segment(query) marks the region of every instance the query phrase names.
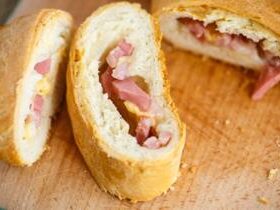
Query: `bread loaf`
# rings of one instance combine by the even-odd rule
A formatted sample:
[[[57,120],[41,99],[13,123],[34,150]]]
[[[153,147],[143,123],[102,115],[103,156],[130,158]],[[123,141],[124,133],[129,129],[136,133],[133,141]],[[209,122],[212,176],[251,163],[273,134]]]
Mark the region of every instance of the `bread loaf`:
[[[168,190],[178,177],[180,161],[185,141],[185,126],[180,120],[174,104],[170,96],[169,84],[167,80],[164,56],[160,49],[161,36],[156,21],[136,4],[124,3],[113,3],[100,8],[90,16],[86,20],[77,30],[71,47],[70,54],[69,68],[67,74],[67,102],[76,142],[95,180],[102,189],[122,199],[128,199],[133,202],[150,200]]]

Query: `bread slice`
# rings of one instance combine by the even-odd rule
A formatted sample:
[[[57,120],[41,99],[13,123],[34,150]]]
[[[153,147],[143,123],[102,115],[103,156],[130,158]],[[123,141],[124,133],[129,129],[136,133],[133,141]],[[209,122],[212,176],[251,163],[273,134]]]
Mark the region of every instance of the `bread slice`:
[[[29,166],[39,159],[45,149],[48,136],[51,125],[51,119],[58,109],[58,105],[62,102],[65,83],[65,74],[67,53],[72,25],[72,17],[67,13],[62,11],[50,9],[45,9],[35,14],[18,18],[4,27],[0,29],[0,102],[0,158],[12,164],[22,166],[26,165]]]
[[[160,49],[161,36],[158,30],[157,22],[136,4],[124,3],[116,3],[103,6],[95,12],[78,28],[71,47],[70,54],[69,68],[67,74],[67,102],[76,142],[91,172],[101,189],[115,195],[120,199],[128,199],[133,202],[150,200],[168,190],[178,177],[180,161],[185,141],[185,125],[180,121],[174,104],[170,96],[169,85],[167,80],[164,56]],[[108,54],[112,53],[120,41],[125,39],[134,49],[130,57],[129,78],[137,78],[145,84],[147,91],[144,96],[148,94],[158,105],[162,112],[162,116],[155,129],[172,131],[172,138],[168,144],[157,149],[149,148],[144,141],[142,146],[130,132],[133,123],[124,118],[124,113],[119,112],[120,107],[109,97],[109,93],[105,91],[100,81],[103,66],[108,62]],[[130,103],[125,112],[140,112],[135,115],[141,115],[140,110]],[[115,80],[119,84],[129,80]],[[121,101],[122,105],[127,102]]]
[[[152,10],[159,20],[161,30],[165,38],[175,46],[182,49],[209,56],[216,59],[255,70],[259,71],[261,75],[253,95],[253,99],[260,99],[268,89],[275,85],[280,79],[279,73],[280,71],[280,13],[279,15],[280,4],[272,0],[259,1],[255,0],[246,1],[240,0],[180,0],[175,2],[170,0],[154,0],[152,4]],[[208,31],[204,34],[203,40],[197,38],[198,34],[194,35],[199,29],[193,27],[201,27],[205,27]],[[227,44],[219,42],[220,38],[223,36],[231,39]],[[214,32],[207,37],[209,30]],[[190,29],[190,24],[198,24],[194,26]],[[271,72],[272,68],[268,68],[267,66],[273,67],[273,76]]]

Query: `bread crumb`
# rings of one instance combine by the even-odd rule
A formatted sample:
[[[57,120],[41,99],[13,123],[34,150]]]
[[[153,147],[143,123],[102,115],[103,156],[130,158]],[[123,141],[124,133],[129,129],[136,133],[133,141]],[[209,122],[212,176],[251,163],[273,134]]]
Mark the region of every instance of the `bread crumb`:
[[[244,131],[243,127],[239,126],[237,128],[240,133],[244,133]]]
[[[215,120],[214,124],[217,125],[221,122],[219,120]]]
[[[279,170],[280,169],[275,168],[274,169],[270,169],[268,173],[268,178],[269,180],[273,180],[276,176]]]
[[[197,169],[197,166],[193,166],[189,168],[189,170],[191,173],[195,173]]]
[[[267,198],[263,197],[258,197],[258,201],[263,204],[267,205],[269,202]]]
[[[228,120],[225,120],[224,124],[225,122],[225,125],[229,125],[230,124],[230,120],[226,119]]]
[[[174,191],[175,189],[174,185],[173,187],[172,185],[169,189],[171,190],[169,191]]]
[[[186,168],[187,166],[187,164],[183,162],[181,164],[181,168]]]
[[[51,147],[48,145],[46,145],[45,150],[47,152],[51,151]]]

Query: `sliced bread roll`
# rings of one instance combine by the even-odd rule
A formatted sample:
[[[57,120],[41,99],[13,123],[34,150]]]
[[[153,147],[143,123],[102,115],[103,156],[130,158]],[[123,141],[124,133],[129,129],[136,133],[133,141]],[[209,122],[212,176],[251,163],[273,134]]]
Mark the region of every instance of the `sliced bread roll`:
[[[168,190],[178,177],[180,161],[185,141],[185,126],[180,120],[169,92],[169,84],[166,77],[166,69],[163,55],[160,49],[160,34],[156,23],[138,4],[122,3],[115,3],[102,7],[92,14],[78,29],[73,41],[70,52],[69,68],[67,74],[67,102],[76,142],[91,172],[99,186],[104,190],[122,199],[126,198],[133,202],[150,200]]]
[[[179,0],[175,2],[171,0],[154,0],[152,5],[153,11],[159,20],[161,30],[165,38],[179,48],[205,55],[233,64],[238,65],[259,71],[260,75],[253,94],[252,98],[256,100],[261,99],[266,92],[280,81],[280,16],[279,12],[280,6],[279,1],[269,0],[258,1],[254,0],[247,1],[241,0]]]
[[[8,25],[0,29],[0,115],[0,158],[14,165],[29,166],[39,159],[45,149],[51,124],[51,120],[63,98],[63,94],[65,87],[65,75],[67,52],[71,31],[72,23],[72,19],[69,14],[59,10],[45,9],[35,14],[19,18]]]

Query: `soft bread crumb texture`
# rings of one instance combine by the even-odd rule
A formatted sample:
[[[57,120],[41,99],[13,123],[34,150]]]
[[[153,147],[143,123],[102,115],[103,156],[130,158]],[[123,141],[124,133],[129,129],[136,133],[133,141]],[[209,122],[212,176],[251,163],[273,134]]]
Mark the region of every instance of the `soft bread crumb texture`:
[[[168,191],[169,187],[175,182],[178,176],[182,152],[185,141],[185,126],[179,119],[176,109],[170,95],[163,55],[160,49],[160,36],[157,24],[139,5],[126,3],[115,3],[102,7],[92,14],[78,29],[71,47],[69,68],[67,74],[67,103],[76,142],[91,172],[101,189],[114,195],[121,199],[128,199],[133,202],[150,200]],[[149,93],[164,110],[165,119],[162,120],[158,129],[172,131],[173,137],[168,146],[155,150],[151,150],[140,146],[134,137],[128,133],[128,124],[121,116],[107,94],[104,94],[99,79],[99,70],[109,52],[122,38],[133,45],[134,49],[128,76],[141,76],[149,86]]]
[[[59,102],[62,96],[61,88],[63,89],[63,84],[57,84],[59,83],[63,83],[63,79],[59,74],[59,68],[64,58],[68,40],[64,38],[69,36],[70,30],[69,22],[64,18],[55,19],[55,13],[53,16],[49,16],[45,23],[38,40],[35,44],[29,63],[28,68],[22,82],[22,92],[19,97],[21,102],[19,105],[19,116],[17,116],[17,128],[16,133],[18,141],[18,150],[22,159],[28,163],[33,163],[37,158],[45,149],[45,145],[48,138],[48,134],[51,126],[51,118],[56,111]],[[47,77],[51,89],[49,94],[44,97],[44,102],[42,116],[40,125],[36,130],[36,135],[32,138],[28,140],[23,139],[24,121],[29,112],[29,107],[32,102],[32,97],[36,91],[36,85],[43,77]],[[34,71],[34,67],[36,63],[47,58],[51,58],[51,65],[50,74],[43,76]],[[60,78],[60,82],[56,80]],[[62,86],[59,88],[56,85]]]
[[[3,36],[9,35],[14,37],[22,35],[18,33],[23,26],[28,25],[24,32],[28,36],[19,42],[14,42],[14,46],[10,46],[8,36],[2,45],[7,47],[7,61],[5,64],[6,73],[9,72],[6,78],[17,78],[17,81],[9,82],[10,88],[6,91],[14,90],[17,95],[10,95],[9,99],[14,101],[16,106],[4,111],[14,118],[10,125],[11,131],[6,137],[1,133],[0,152],[4,159],[12,164],[21,165],[32,165],[41,155],[45,149],[51,125],[51,117],[55,114],[62,99],[64,88],[65,58],[67,54],[66,51],[68,47],[72,24],[72,20],[69,14],[58,10],[42,10],[37,14],[19,18],[3,29]],[[39,127],[35,128],[37,133],[33,137],[30,132],[26,132],[25,120],[30,111],[30,105],[38,88],[37,82],[44,77],[37,73],[34,69],[35,64],[47,58],[52,58],[50,73],[45,76],[49,87],[48,93],[44,98],[44,103],[41,122]],[[22,56],[10,58],[19,48]],[[21,66],[15,71],[12,62],[17,62]],[[27,140],[26,135],[27,133],[29,138]]]
[[[143,12],[137,13],[128,6],[114,7],[109,10],[104,10],[96,17],[89,18],[84,26],[84,31],[77,44],[77,50],[83,53],[80,61],[82,68],[80,72],[78,80],[83,81],[78,91],[81,91],[79,95],[80,100],[86,103],[82,106],[88,106],[90,121],[95,123],[100,134],[106,145],[113,150],[120,153],[139,160],[144,159],[149,159],[153,160],[161,155],[165,155],[172,151],[172,147],[178,143],[180,132],[176,117],[172,112],[164,97],[164,83],[159,60],[158,47],[154,40],[154,32],[149,18]],[[164,120],[159,123],[158,130],[172,131],[173,137],[168,146],[155,150],[151,150],[138,145],[135,137],[129,134],[129,125],[122,117],[112,102],[108,97],[108,95],[103,93],[102,87],[99,81],[99,70],[104,63],[104,59],[110,50],[116,46],[119,41],[124,38],[134,47],[134,51],[131,57],[131,61],[129,69],[129,76],[141,76],[149,86],[150,96],[156,100],[160,106],[164,108]]]
[[[263,59],[256,53],[251,54],[249,55],[226,48],[219,47],[208,43],[202,43],[192,36],[185,26],[179,23],[177,19],[181,17],[190,17],[196,20],[202,21],[206,24],[212,23],[216,23],[218,31],[222,33],[241,34],[250,39],[256,42],[263,40],[263,49],[267,50],[280,57],[280,43],[278,35],[267,28],[256,22],[249,19],[221,9],[209,8],[206,10],[200,9],[196,7],[189,7],[191,8],[172,9],[160,13],[159,18],[161,29],[165,38],[179,48],[192,51],[196,53],[207,55],[214,58],[253,69],[259,70],[264,64]]]

